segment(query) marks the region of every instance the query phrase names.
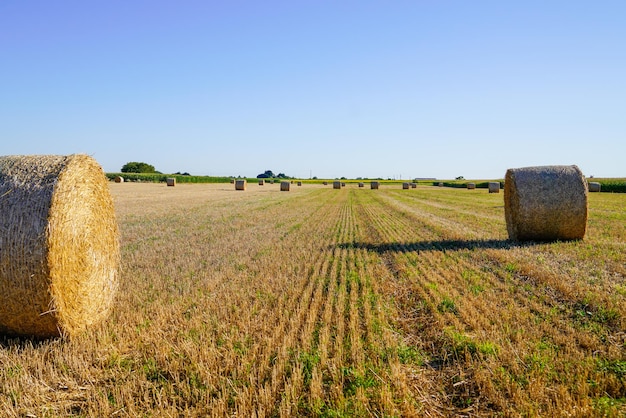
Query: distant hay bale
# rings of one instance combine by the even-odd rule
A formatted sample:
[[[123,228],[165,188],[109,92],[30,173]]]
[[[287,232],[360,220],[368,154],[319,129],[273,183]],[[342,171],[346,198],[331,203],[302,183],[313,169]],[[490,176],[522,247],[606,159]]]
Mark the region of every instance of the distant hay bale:
[[[588,182],[588,191],[591,192],[601,192],[601,183],[597,182]]]
[[[116,184],[117,183],[122,183],[124,182],[124,178],[120,176],[116,176],[114,180]]]
[[[417,183],[413,182],[411,183],[410,184],[411,188],[417,188]]]
[[[438,187],[443,187],[444,185],[444,183],[443,182],[439,182],[438,185]]]
[[[377,181],[372,181],[371,184],[371,189],[379,189],[379,182]]]
[[[408,189],[410,188],[410,184],[407,182],[403,182],[402,185],[402,189]]]
[[[297,186],[302,186],[302,182],[300,181],[298,181],[297,184]]]
[[[358,185],[359,188],[363,188],[364,187],[364,183],[363,182],[359,182]]]
[[[325,181],[323,183],[324,186],[328,185],[328,183],[329,182]]]
[[[258,182],[259,185],[263,186],[264,184],[264,180],[262,179],[261,178]]]
[[[172,187],[176,185],[176,179],[174,178],[167,178],[166,181],[167,186],[168,186]]]
[[[341,184],[341,187],[345,187],[346,185],[345,181],[344,183],[343,181]]]
[[[570,166],[550,166],[528,167],[507,170],[505,179],[504,196],[506,225],[510,238],[517,241],[534,240],[565,240],[582,239],[586,233],[588,207],[587,202],[587,184],[581,171],[576,165]]]
[[[230,184],[234,184],[235,183],[235,179],[233,178],[230,179]]]
[[[235,190],[240,190],[242,191],[246,190],[247,182],[245,179],[239,179],[235,181]]]
[[[342,183],[338,181],[334,181],[333,184],[333,189],[341,189]]]
[[[117,289],[120,254],[118,227],[108,182],[99,164],[87,155],[47,156],[0,156],[0,211],[2,218],[0,225],[0,333],[41,338],[55,337],[62,334],[72,336],[101,322],[108,316]]]
[[[488,186],[489,193],[499,193],[500,189],[500,183],[498,182],[490,182],[489,181]]]
[[[280,190],[283,191],[289,191],[290,189],[290,182],[288,181],[281,181],[280,186]]]
[[[467,183],[467,189],[472,190],[474,190],[476,187],[475,183]]]

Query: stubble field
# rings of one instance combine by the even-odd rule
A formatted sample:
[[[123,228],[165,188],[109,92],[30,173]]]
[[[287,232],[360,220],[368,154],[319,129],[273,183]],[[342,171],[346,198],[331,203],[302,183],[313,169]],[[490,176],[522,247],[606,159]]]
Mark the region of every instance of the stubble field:
[[[393,185],[377,190],[307,185],[281,193],[278,185],[248,184],[248,191],[235,191],[231,184],[179,185],[111,183],[121,235],[122,263],[120,289],[112,315],[106,323],[76,338],[37,342],[5,338],[0,341],[0,409],[8,416],[180,417],[185,416],[386,416],[624,416],[626,404],[626,194],[590,193],[588,231],[584,241],[517,244],[507,240],[502,194],[422,186],[407,191]]]

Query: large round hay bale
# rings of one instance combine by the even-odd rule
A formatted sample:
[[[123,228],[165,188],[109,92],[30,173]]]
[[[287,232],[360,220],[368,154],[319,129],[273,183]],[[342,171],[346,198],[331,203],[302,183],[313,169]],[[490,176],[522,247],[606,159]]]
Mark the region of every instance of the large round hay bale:
[[[438,187],[444,187],[444,183],[443,182],[439,182],[438,185]]]
[[[0,211],[2,218],[0,225],[0,333],[44,338],[65,335],[74,335],[104,320],[110,311],[116,290],[120,254],[118,228],[108,182],[99,164],[91,157],[84,155],[64,156],[0,156]]]
[[[166,182],[167,186],[172,187],[174,187],[176,184],[176,178],[166,178]]]
[[[328,185],[328,183],[329,182],[325,181],[323,183],[324,186]]]
[[[120,176],[116,176],[114,180],[115,183],[122,183],[124,182],[124,178]]]
[[[474,183],[467,183],[467,188],[468,190],[472,190],[476,189],[476,184]]]
[[[371,184],[371,189],[378,189],[379,187],[379,182],[377,181],[372,181]]]
[[[358,185],[359,188],[363,188],[364,187],[364,183],[363,182],[359,182]]]
[[[417,183],[413,182],[410,183],[411,188],[417,188]]]
[[[237,179],[235,182],[235,190],[246,190],[247,181],[244,179]]]
[[[283,191],[289,191],[290,189],[290,182],[288,181],[281,181],[280,186],[280,190]]]
[[[406,182],[403,182],[402,185],[402,189],[409,189],[410,187],[410,183]]]
[[[488,185],[488,189],[489,193],[499,193],[500,189],[500,183],[498,182],[489,182]]]
[[[588,182],[588,191],[591,192],[600,192],[601,190],[601,183],[597,182]]]
[[[262,186],[264,185],[264,181],[265,180],[261,179],[258,181],[258,185]]]
[[[504,192],[505,216],[509,237],[514,240],[563,240],[582,239],[585,235],[587,223],[587,184],[581,171],[576,165],[570,166],[550,166],[528,167],[507,170],[505,180]]]
[[[297,184],[297,186],[302,186],[302,182],[300,181],[298,181]]]
[[[334,181],[333,184],[333,189],[341,189],[342,183],[339,181]]]

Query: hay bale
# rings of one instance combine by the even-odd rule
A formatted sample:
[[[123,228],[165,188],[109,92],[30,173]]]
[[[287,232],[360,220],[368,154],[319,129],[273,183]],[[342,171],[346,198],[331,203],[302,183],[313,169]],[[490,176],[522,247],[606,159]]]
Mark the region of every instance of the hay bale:
[[[597,182],[588,182],[588,191],[591,192],[601,192],[601,183]]]
[[[244,179],[239,179],[235,181],[235,190],[246,190],[247,181]]]
[[[489,193],[499,193],[500,189],[500,183],[498,182],[490,182],[489,181],[488,186]]]
[[[262,179],[258,181],[258,184],[261,186],[265,185],[264,184],[264,180]]]
[[[341,187],[345,187],[346,185],[345,181],[344,183],[343,181],[341,184]]]
[[[328,185],[328,183],[329,182],[325,181],[323,183],[324,186]]]
[[[235,179],[233,178],[230,179],[230,184],[234,184],[235,183]]]
[[[116,176],[114,180],[115,183],[122,183],[124,182],[124,178],[120,176]]]
[[[410,188],[410,184],[407,182],[403,182],[402,185],[402,189],[408,189]]]
[[[333,189],[341,189],[342,183],[338,181],[334,181],[333,184]]]
[[[108,182],[99,164],[91,157],[84,155],[64,156],[0,156],[0,211],[2,218],[0,225],[0,333],[43,338],[58,336],[62,334],[71,336],[99,323],[108,316],[117,286],[120,253],[118,228]]]
[[[302,186],[302,182],[300,181],[298,181],[297,184],[297,186]]]
[[[439,182],[438,185],[438,187],[443,187],[444,185],[444,183],[443,182]]]
[[[467,183],[467,189],[470,190],[474,190],[476,187],[475,183]]]
[[[417,188],[417,183],[411,182],[413,183],[410,183],[411,188]]]
[[[371,189],[379,189],[379,182],[377,181],[372,181],[371,184]]]
[[[587,223],[587,184],[580,170],[576,165],[570,166],[550,166],[528,167],[507,170],[505,179],[504,196],[506,224],[510,239],[515,240],[563,240],[582,239],[585,235]]]
[[[280,190],[283,191],[289,191],[290,189],[290,182],[288,181],[281,181],[280,186]]]
[[[358,185],[359,188],[363,188],[364,187],[364,183],[363,182],[359,182]]]
[[[174,187],[176,184],[176,178],[167,178],[166,181],[167,186],[172,187]]]

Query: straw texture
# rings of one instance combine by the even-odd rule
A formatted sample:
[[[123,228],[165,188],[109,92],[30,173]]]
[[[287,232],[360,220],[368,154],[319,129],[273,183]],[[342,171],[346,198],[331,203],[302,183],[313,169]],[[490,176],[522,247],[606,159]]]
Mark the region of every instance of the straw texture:
[[[116,291],[120,255],[118,227],[106,177],[96,161],[85,155],[64,156],[12,156],[0,157],[0,212],[2,216],[0,223],[0,333],[46,338],[65,334],[71,336],[99,323],[108,316]]]
[[[511,239],[520,241],[531,240],[563,240],[582,239],[585,235],[587,223],[587,184],[581,171],[576,165],[570,166],[550,166],[528,167],[506,170],[504,193],[505,215],[508,233]]]

